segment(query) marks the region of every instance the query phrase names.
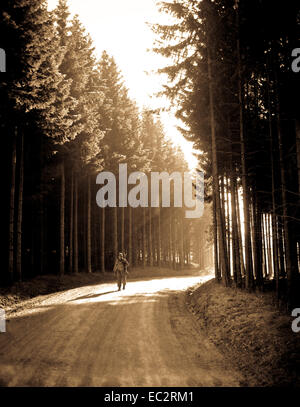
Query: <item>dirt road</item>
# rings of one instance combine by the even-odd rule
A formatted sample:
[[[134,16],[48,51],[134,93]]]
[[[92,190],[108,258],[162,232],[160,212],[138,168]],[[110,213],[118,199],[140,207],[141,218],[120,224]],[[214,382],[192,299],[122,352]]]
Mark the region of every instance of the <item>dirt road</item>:
[[[241,378],[226,362],[215,346],[211,344],[197,328],[194,318],[185,308],[184,299],[184,292],[188,287],[199,283],[199,277],[186,277],[145,279],[138,281],[130,281],[124,291],[118,292],[115,284],[104,284],[78,288],[51,295],[32,306],[9,316],[6,333],[0,333],[0,385],[5,386],[190,386],[238,386]]]

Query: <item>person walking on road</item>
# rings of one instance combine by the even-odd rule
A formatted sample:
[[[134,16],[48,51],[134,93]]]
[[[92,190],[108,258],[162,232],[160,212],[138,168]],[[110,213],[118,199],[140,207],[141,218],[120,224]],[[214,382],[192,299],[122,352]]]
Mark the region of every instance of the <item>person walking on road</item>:
[[[129,264],[122,252],[120,252],[117,259],[116,260],[114,266],[113,271],[117,278],[117,283],[119,292],[121,289],[122,284],[123,286],[123,290],[125,289],[126,285],[128,272],[127,267],[128,269]]]

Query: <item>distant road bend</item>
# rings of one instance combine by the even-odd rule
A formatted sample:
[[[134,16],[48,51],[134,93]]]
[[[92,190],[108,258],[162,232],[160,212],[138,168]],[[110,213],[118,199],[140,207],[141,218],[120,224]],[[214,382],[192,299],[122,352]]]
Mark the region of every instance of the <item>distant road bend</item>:
[[[179,386],[187,387],[210,386],[238,386],[240,381],[239,375],[228,364],[220,353],[196,327],[194,317],[186,310],[183,291],[208,277],[183,276],[185,277],[163,277],[129,282],[125,291],[118,292],[114,283],[87,286],[50,295],[31,306],[9,316],[6,333],[0,334],[0,385],[5,386]]]

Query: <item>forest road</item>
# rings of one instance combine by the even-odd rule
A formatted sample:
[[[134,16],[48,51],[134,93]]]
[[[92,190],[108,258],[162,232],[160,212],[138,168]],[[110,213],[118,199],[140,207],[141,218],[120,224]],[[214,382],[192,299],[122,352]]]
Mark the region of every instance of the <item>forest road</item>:
[[[229,364],[218,350],[197,327],[194,317],[186,308],[184,291],[206,277],[181,277],[145,279],[137,281],[129,281],[126,290],[118,292],[114,283],[88,286],[50,295],[31,306],[8,316],[7,333],[0,333],[0,386],[8,386],[161,386],[165,387],[176,386],[188,387],[213,386],[239,386],[242,378]]]

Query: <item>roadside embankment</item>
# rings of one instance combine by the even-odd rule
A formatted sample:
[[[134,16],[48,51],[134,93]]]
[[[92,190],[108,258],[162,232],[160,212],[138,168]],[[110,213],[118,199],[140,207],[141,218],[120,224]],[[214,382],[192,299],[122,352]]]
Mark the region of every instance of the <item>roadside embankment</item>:
[[[291,328],[293,318],[277,310],[269,294],[248,293],[244,291],[232,288],[226,288],[218,284],[213,280],[187,291],[187,301],[189,309],[195,316],[200,329],[204,330],[209,338],[235,366],[239,369],[246,379],[245,386],[300,386],[300,333],[294,333]]]

